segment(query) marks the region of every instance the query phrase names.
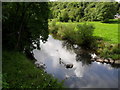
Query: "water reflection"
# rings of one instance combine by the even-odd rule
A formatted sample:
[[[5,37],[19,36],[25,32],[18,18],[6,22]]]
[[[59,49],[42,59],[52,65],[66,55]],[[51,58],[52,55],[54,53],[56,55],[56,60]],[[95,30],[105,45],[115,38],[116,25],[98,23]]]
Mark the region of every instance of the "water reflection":
[[[79,62],[79,61],[82,62],[82,65],[88,65],[92,63],[91,59],[90,61],[91,58],[90,51],[85,50],[78,46],[70,43],[67,41],[63,41],[62,45],[64,49],[65,47],[68,51],[69,49],[69,52],[74,51],[74,52],[76,55],[76,61]]]
[[[61,80],[65,80],[65,84],[67,87],[74,88],[84,88],[82,87],[89,88],[109,88],[117,88],[118,86],[118,70],[111,67],[111,65],[107,64],[101,64],[96,62],[92,62],[90,61],[90,57],[89,52],[83,51],[83,49],[81,54],[81,48],[75,45],[72,45],[67,42],[65,42],[53,39],[52,36],[49,36],[48,40],[44,45],[41,41],[41,50],[34,50],[34,55],[37,60],[36,63],[41,63],[41,62],[46,65],[46,71],[50,74],[57,78],[61,81]],[[66,66],[64,66],[68,64],[73,64],[73,67],[71,68],[66,68]],[[60,64],[60,58],[63,63],[64,64]]]

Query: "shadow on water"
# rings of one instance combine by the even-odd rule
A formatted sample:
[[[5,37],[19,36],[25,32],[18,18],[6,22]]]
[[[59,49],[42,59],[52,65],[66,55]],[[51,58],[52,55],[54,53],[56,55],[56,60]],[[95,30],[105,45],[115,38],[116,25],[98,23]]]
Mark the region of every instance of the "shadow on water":
[[[74,51],[76,54],[76,61],[78,62],[82,62],[82,65],[88,65],[92,63],[91,58],[90,52],[94,52],[92,51],[83,49],[79,46],[74,44],[71,44],[71,43],[67,41],[63,41],[62,45],[63,47],[64,48],[65,48],[69,51]]]
[[[91,53],[96,53],[96,52],[93,48],[93,50],[83,48],[79,46],[69,42],[69,41],[66,40],[62,42],[62,44],[63,48],[67,49],[69,52],[74,51],[74,52],[76,55],[76,60],[77,62],[81,62],[83,66],[84,65],[87,65],[92,64],[93,60],[92,62],[91,58],[92,60]],[[120,68],[120,64],[116,64],[112,63],[114,64],[109,64],[114,68]],[[101,41],[104,40],[100,37],[94,37],[98,40]],[[102,64],[106,63],[104,62],[105,63],[100,63]]]
[[[76,61],[79,61],[77,62],[81,61],[82,63],[82,65],[88,65],[92,63],[90,59],[91,59],[91,56],[87,53],[83,53],[81,54],[77,54],[76,57]]]

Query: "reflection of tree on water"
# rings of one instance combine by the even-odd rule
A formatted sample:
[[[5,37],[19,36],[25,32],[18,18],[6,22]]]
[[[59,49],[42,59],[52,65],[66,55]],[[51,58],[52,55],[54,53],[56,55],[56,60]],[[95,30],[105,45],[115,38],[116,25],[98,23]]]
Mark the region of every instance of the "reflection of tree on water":
[[[91,54],[90,56],[89,51],[87,51],[78,46],[71,43],[67,41],[63,41],[62,46],[63,44],[63,48],[65,48],[71,52],[72,51],[74,51],[76,54],[76,61],[79,61],[77,62],[81,61],[83,65],[87,65],[91,64],[91,59],[90,61],[91,57]]]
[[[74,48],[73,44],[67,41],[63,41],[62,46],[64,47],[62,48],[66,48],[69,52],[70,51],[74,50]]]
[[[77,62],[81,61],[82,63],[82,65],[87,65],[91,64],[91,59],[90,61],[91,57],[89,54],[90,53],[80,53],[82,54],[77,54],[76,57],[76,61],[79,61]]]
[[[91,59],[93,58],[91,57],[90,53],[95,53],[95,51],[87,50],[89,49],[86,50],[77,45],[76,45],[71,42],[67,41],[63,41],[62,45],[64,49],[65,48],[70,52],[74,52],[76,55],[76,61],[79,62],[79,61],[82,62],[83,65],[88,65],[92,63]],[[120,68],[120,64],[111,64],[112,67],[116,68]],[[104,63],[105,63],[105,62],[104,61]]]
[[[120,68],[120,64],[111,64],[112,67],[116,68]]]

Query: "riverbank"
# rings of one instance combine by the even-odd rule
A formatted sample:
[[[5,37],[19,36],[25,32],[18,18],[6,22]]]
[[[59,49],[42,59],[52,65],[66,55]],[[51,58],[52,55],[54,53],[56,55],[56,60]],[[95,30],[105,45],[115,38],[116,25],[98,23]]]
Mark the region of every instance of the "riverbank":
[[[64,85],[56,80],[58,79],[56,79],[50,75],[43,71],[43,69],[37,68],[33,62],[34,61],[29,60],[25,55],[19,52],[9,51],[3,51],[2,62],[2,67],[3,65],[2,69],[3,73],[2,71],[3,79],[3,88],[62,88],[63,86]]]
[[[110,22],[109,23],[93,22],[86,22],[85,23],[93,25],[95,29],[94,28],[93,35],[92,34],[94,41],[90,41],[94,44],[90,44],[92,45],[90,46],[96,50],[96,54],[103,58],[108,59],[106,58],[110,58],[116,60],[120,59],[120,49],[118,47],[118,42],[119,44],[118,37],[118,23],[120,23],[116,20],[110,20]],[[76,25],[81,25],[85,22],[78,23],[79,22],[67,22],[69,23],[61,22],[57,22],[53,20],[53,22],[49,22],[49,27],[50,33],[54,36],[63,40],[65,39],[71,41],[68,39],[72,38],[71,42],[76,44],[76,42],[80,41],[80,34],[76,33],[78,34],[77,37],[74,33],[78,32],[76,30]],[[90,32],[85,32],[88,33]],[[94,42],[96,43],[93,43]]]

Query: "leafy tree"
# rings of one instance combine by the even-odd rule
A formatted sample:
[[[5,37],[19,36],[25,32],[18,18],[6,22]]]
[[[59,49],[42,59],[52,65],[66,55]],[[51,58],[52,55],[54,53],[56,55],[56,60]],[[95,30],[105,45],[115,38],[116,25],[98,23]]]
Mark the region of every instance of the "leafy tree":
[[[91,3],[85,8],[84,13],[85,14],[84,17],[85,15],[84,19],[88,21],[95,21],[97,17],[96,9],[95,5],[96,7],[96,3],[94,2]]]
[[[39,3],[27,2],[26,3],[20,2],[15,3],[10,2],[12,3],[3,3],[3,8],[2,6],[3,13],[2,17],[3,27],[3,49],[16,50],[22,51],[25,50],[31,51],[35,48],[39,49],[40,47],[40,38],[43,42],[47,40],[48,36],[48,14],[49,10],[48,8],[48,4],[44,2]],[[36,47],[35,45],[36,43]]]
[[[60,21],[64,22],[68,22],[69,18],[67,11],[64,11],[64,9],[61,13],[60,17]]]
[[[115,3],[107,2],[103,2],[105,3],[101,3],[97,4],[96,8],[97,12],[96,10],[97,14],[97,19],[102,20],[100,21],[106,22],[110,19],[113,19],[115,14],[116,14],[117,10],[116,12],[117,9]]]
[[[50,9],[55,13],[52,13],[53,19],[56,18],[60,20],[61,21],[76,21],[78,22],[83,20],[88,21],[94,21],[99,20],[105,22],[109,20],[110,19],[114,18],[114,14],[115,16],[116,12],[119,12],[119,4],[116,2],[63,2],[65,3],[57,2],[52,2],[54,3],[49,3],[51,4],[50,7]],[[67,18],[68,17],[70,18]]]
[[[119,7],[118,14],[120,14],[120,9]]]

